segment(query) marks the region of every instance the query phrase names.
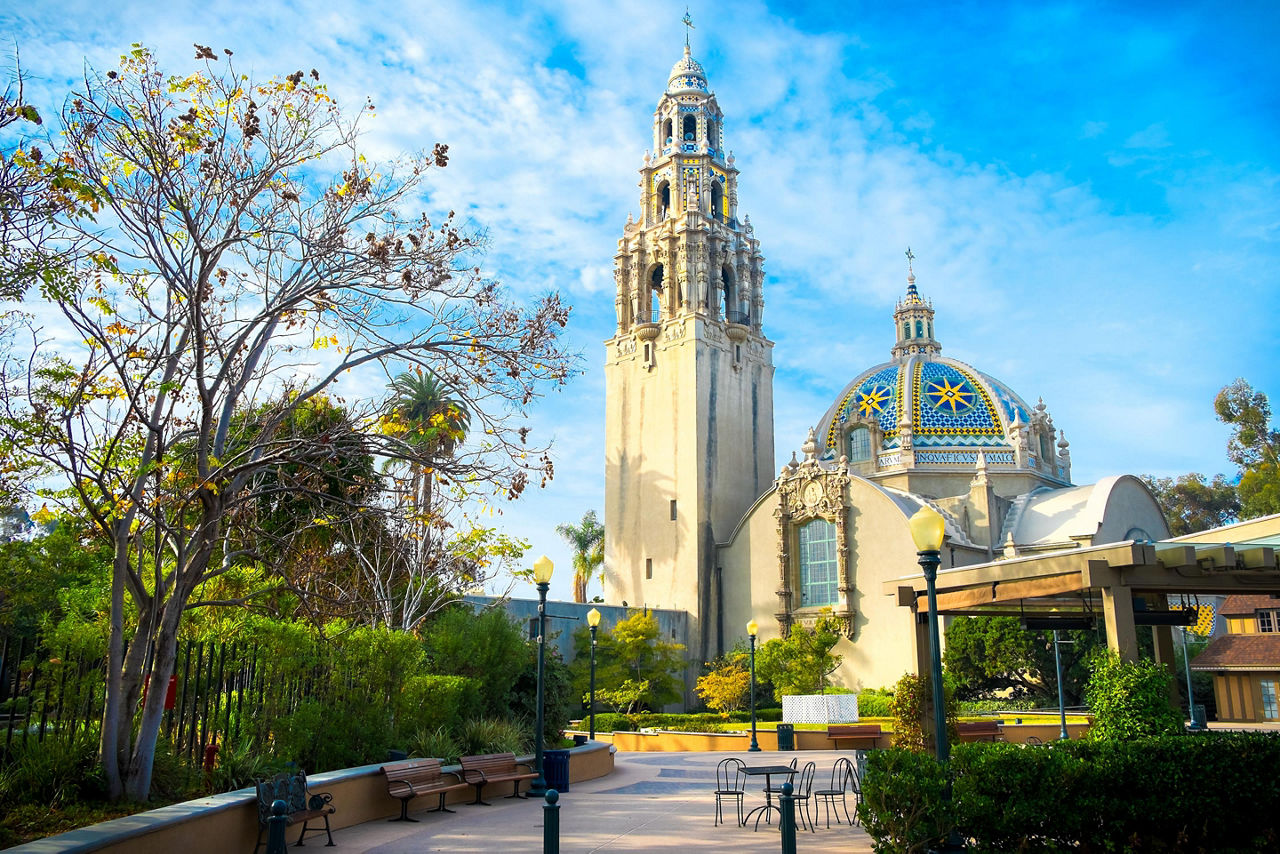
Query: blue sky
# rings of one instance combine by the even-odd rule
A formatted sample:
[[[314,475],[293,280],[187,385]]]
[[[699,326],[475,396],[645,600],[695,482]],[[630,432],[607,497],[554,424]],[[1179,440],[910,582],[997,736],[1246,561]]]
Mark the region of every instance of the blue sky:
[[[1280,302],[1280,80],[1280,8],[1273,3],[794,3],[692,4],[692,44],[726,115],[725,136],[740,169],[740,210],[750,215],[766,256],[765,325],[775,349],[777,464],[781,466],[853,375],[889,357],[892,305],[905,286],[904,249],[914,248],[919,289],[933,300],[944,353],[991,373],[1033,403],[1041,396],[1071,443],[1075,480],[1082,484],[1112,473],[1232,472],[1223,452],[1229,431],[1212,417],[1212,396],[1237,375],[1280,397],[1280,351],[1273,328]],[[569,336],[584,357],[585,374],[534,411],[535,434],[555,440],[556,481],[505,510],[500,523],[558,562],[552,595],[568,597],[569,553],[552,528],[603,506],[603,341],[613,329],[612,256],[628,212],[638,210],[637,178],[655,104],[683,47],[683,3],[424,2],[88,3],[47,0],[0,13],[0,31],[13,34],[34,91],[55,102],[75,81],[85,60],[104,70],[135,40],[149,45],[170,72],[192,69],[193,42],[234,49],[240,68],[266,75],[316,67],[339,99],[355,108],[369,95],[378,107],[365,147],[379,157],[448,142],[452,159],[422,202],[429,211],[456,209],[491,238],[483,267],[520,295],[558,288],[575,308]]]

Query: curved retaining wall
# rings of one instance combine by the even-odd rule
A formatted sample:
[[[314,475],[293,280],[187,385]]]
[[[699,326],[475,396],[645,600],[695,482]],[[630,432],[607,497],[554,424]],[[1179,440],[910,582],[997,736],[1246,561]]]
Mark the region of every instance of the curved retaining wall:
[[[232,851],[252,851],[258,835],[256,796],[251,788],[185,802],[75,830],[8,849],[16,854],[69,854],[73,852],[114,852],[118,854],[222,854]],[[399,815],[400,802],[388,796],[379,763],[308,776],[309,789],[332,793],[337,811],[330,819],[333,830]],[[601,741],[573,748],[570,752],[570,782],[580,782],[608,775],[614,770],[613,747]],[[450,793],[446,801],[451,804],[469,801],[474,797],[474,788]],[[486,787],[485,796],[501,797],[511,793],[509,783]],[[438,800],[433,796],[418,801],[421,808],[431,808]],[[308,837],[322,846],[323,837]],[[445,770],[460,770],[457,765]]]

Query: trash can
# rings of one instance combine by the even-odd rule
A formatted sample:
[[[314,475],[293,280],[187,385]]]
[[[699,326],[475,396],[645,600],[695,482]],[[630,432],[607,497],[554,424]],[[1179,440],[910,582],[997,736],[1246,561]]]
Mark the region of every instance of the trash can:
[[[794,728],[793,724],[779,723],[776,730],[778,747],[778,751],[791,751],[795,750]]]
[[[569,792],[569,763],[570,751],[565,749],[545,750],[543,756],[543,775],[548,789],[555,789],[562,794]]]

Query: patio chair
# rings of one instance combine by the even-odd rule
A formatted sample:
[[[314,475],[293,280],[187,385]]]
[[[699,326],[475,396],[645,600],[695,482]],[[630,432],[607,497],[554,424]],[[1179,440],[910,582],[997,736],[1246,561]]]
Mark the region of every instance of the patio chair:
[[[816,762],[807,762],[800,772],[798,781],[793,789],[792,796],[795,802],[796,813],[802,822],[802,826],[807,826],[811,832],[815,832],[814,823],[809,818],[810,801],[813,783],[816,772]]]
[[[814,791],[814,818],[815,822],[819,803],[823,804],[826,810],[826,828],[830,828],[830,815],[838,800],[840,806],[844,812],[846,820],[851,826],[854,822],[848,811],[846,797],[851,789],[855,794],[855,804],[859,789],[856,772],[850,760],[843,757],[837,760],[833,768],[829,787]],[[841,824],[839,812],[836,812],[837,824]]]
[[[722,805],[725,800],[735,800],[737,807],[737,824],[741,827],[744,823],[744,800],[746,777],[741,771],[745,764],[741,759],[732,757],[722,760],[717,767],[717,781],[715,794],[716,804],[716,813],[715,826],[724,823]]]

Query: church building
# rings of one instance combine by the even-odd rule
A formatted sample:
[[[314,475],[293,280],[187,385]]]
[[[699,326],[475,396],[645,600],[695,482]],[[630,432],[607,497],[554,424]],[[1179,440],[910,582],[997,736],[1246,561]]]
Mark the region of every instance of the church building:
[[[1069,445],[1042,400],[1031,406],[1006,384],[943,352],[946,322],[918,289],[909,251],[905,292],[883,325],[889,360],[855,374],[780,469],[774,459],[772,342],[766,337],[764,256],[749,217],[739,209],[739,172],[726,148],[726,121],[703,69],[686,46],[654,111],[652,148],[640,170],[640,215],[626,222],[615,259],[617,329],[606,344],[606,603],[686,611],[691,666],[732,648],[755,618],[762,642],[830,614],[844,634],[834,651],[844,657],[834,681],[854,690],[891,685],[920,661],[918,612],[893,596],[893,580],[919,572],[907,521],[922,505],[938,511],[947,523],[941,570],[1045,552],[1169,537],[1163,515],[1144,483],[1126,474],[1081,487],[1072,484]]]

